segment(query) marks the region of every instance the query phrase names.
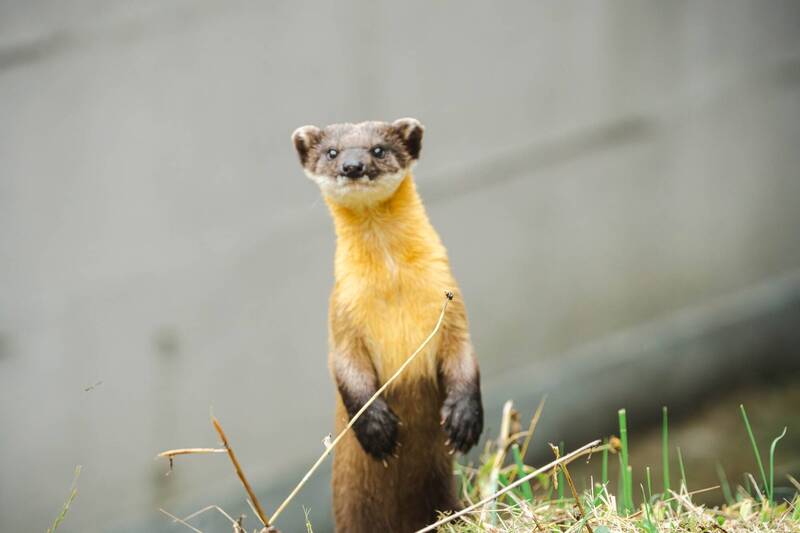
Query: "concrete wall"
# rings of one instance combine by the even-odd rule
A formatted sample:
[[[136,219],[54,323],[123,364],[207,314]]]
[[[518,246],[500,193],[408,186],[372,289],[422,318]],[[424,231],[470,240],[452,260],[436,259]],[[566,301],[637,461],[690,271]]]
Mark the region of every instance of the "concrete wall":
[[[106,1],[47,2],[39,0],[0,3],[0,428],[0,531],[43,530],[65,496],[74,464],[84,464],[79,496],[63,531],[137,530],[145,520],[172,532],[156,508],[189,511],[214,503],[235,501],[232,513],[248,512],[224,457],[188,458],[168,478],[154,455],[163,448],[216,443],[208,421],[209,407],[222,421],[249,472],[263,492],[296,476],[321,450],[321,437],[330,431],[333,393],[325,367],[327,294],[332,280],[333,231],[316,188],[303,177],[288,139],[292,129],[303,124],[415,115],[428,126],[417,178],[431,216],[447,245],[471,313],[473,333],[488,384],[519,365],[558,365],[558,355],[577,346],[800,269],[800,4],[791,1],[463,3]],[[311,511],[324,532],[325,503]],[[285,524],[302,516],[300,495]],[[495,399],[510,393],[498,385],[487,393]]]

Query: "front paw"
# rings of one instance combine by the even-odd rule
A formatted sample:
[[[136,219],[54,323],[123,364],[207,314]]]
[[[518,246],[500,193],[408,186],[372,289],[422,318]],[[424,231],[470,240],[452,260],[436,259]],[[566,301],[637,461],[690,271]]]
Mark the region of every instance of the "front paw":
[[[455,395],[448,395],[442,408],[443,427],[449,438],[450,444],[457,451],[465,453],[477,443],[482,432],[483,426],[483,411],[480,390],[471,393]]]
[[[357,438],[365,452],[377,459],[382,460],[394,452],[397,444],[398,430],[398,418],[385,401],[379,398],[369,407],[355,423],[353,427]]]

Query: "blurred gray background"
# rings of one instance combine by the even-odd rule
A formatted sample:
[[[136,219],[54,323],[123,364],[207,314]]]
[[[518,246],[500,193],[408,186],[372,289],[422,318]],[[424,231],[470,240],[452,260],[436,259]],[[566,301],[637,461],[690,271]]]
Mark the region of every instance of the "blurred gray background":
[[[167,448],[217,445],[208,412],[218,415],[266,507],[272,510],[322,449],[321,439],[332,429],[333,392],[326,365],[326,306],[332,279],[333,232],[324,203],[300,169],[288,137],[297,125],[416,116],[428,127],[416,179],[466,297],[484,378],[488,437],[496,433],[501,401],[513,397],[525,419],[544,392],[550,394],[534,455],[546,452],[545,437],[572,445],[613,431],[617,407],[627,406],[633,425],[644,433],[666,403],[689,421],[694,407],[748,386],[755,403],[781,378],[796,392],[800,313],[800,3],[794,1],[616,2],[299,2],[241,1],[1,0],[0,19],[0,531],[44,531],[65,499],[75,464],[83,465],[78,498],[60,531],[181,531],[156,509],[185,514],[214,503],[252,515],[225,456],[180,458],[172,475],[154,455]],[[322,471],[279,520],[284,532],[297,530],[307,505],[318,531],[328,531],[328,472]],[[229,530],[215,518],[205,519],[206,531]],[[784,403],[787,419],[798,423],[798,412]]]

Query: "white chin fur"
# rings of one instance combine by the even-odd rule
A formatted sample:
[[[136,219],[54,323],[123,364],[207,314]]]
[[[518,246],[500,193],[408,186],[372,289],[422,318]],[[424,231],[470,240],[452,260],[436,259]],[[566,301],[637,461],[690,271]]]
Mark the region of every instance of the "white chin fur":
[[[385,174],[372,181],[366,176],[354,180],[341,175],[334,178],[327,176],[319,175],[306,171],[306,175],[319,186],[322,194],[338,204],[350,207],[365,207],[379,203],[386,200],[392,196],[409,171],[404,170],[394,174]]]

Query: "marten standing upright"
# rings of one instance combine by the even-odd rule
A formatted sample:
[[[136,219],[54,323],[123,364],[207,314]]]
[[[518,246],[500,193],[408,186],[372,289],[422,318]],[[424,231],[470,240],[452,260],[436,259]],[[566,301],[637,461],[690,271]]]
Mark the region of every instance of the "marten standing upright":
[[[345,533],[403,533],[417,530],[434,521],[438,512],[458,509],[452,458],[453,451],[466,452],[477,443],[484,425],[478,366],[469,334],[465,307],[449,266],[445,248],[430,223],[416,189],[410,170],[420,155],[424,127],[415,119],[405,118],[392,123],[369,122],[300,127],[291,136],[306,175],[319,186],[332,215],[336,231],[335,282],[329,309],[329,366],[338,390],[335,425],[338,432],[431,332],[439,316],[445,289],[455,293],[438,335],[387,390],[363,414],[333,452],[333,505],[337,531]]]

